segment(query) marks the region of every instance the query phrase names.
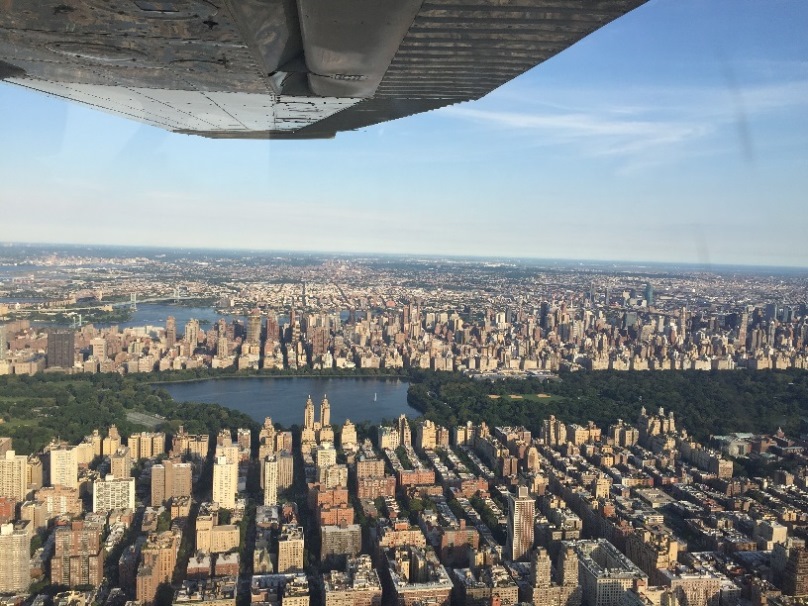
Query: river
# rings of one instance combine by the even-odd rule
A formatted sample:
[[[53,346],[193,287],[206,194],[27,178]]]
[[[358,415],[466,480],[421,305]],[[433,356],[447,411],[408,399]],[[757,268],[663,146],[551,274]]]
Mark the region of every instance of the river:
[[[316,415],[319,420],[319,408],[323,395],[327,395],[330,403],[332,424],[341,424],[347,418],[354,422],[367,421],[378,423],[384,418],[393,419],[402,414],[413,417],[421,414],[409,406],[406,399],[408,383],[396,379],[283,377],[279,378],[251,378],[217,379],[180,383],[159,384],[177,401],[190,401],[216,403],[245,413],[261,423],[266,416],[286,427],[296,424],[302,425],[306,399],[310,395],[314,399]]]

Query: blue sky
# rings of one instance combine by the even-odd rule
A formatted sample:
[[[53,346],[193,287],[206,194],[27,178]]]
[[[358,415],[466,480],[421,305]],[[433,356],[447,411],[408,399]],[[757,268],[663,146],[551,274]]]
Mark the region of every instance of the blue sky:
[[[0,240],[411,253],[808,266],[808,22],[808,4],[802,0],[653,0],[483,99],[320,141],[215,141],[168,133],[4,84],[0,88]]]

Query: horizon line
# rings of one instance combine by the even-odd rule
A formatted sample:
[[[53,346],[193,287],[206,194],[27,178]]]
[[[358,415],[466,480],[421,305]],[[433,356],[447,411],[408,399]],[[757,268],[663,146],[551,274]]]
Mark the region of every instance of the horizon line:
[[[753,263],[699,262],[689,261],[667,260],[617,259],[595,259],[563,257],[535,257],[512,255],[484,255],[472,253],[385,252],[373,251],[346,251],[322,249],[295,249],[247,248],[215,246],[184,246],[153,244],[116,244],[99,242],[89,243],[14,241],[0,241],[0,249],[18,247],[84,248],[119,249],[143,249],[157,251],[190,252],[216,252],[273,254],[328,255],[347,257],[388,257],[416,260],[420,258],[455,260],[498,261],[522,261],[571,264],[620,265],[679,266],[690,269],[697,269],[708,273],[715,269],[784,270],[791,272],[804,271],[808,272],[808,267],[801,265],[772,265]]]

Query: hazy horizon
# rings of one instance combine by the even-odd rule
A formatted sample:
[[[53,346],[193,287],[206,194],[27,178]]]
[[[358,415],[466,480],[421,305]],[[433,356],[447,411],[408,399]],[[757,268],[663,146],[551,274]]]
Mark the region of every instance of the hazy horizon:
[[[620,259],[597,259],[558,257],[532,257],[513,255],[487,255],[456,253],[448,254],[421,252],[387,252],[354,250],[276,249],[200,246],[194,247],[157,244],[115,244],[99,242],[92,243],[0,241],[0,258],[4,249],[12,248],[31,249],[58,249],[63,248],[93,250],[100,249],[105,250],[167,252],[196,254],[231,253],[227,256],[274,255],[328,256],[370,258],[384,258],[405,259],[410,261],[427,260],[446,260],[483,262],[527,262],[564,265],[568,266],[579,265],[600,268],[611,265],[629,266],[635,269],[646,266],[675,268],[679,267],[691,270],[708,271],[721,269],[784,270],[790,272],[808,271],[808,267],[797,265],[772,265],[733,263],[703,263],[678,260]]]

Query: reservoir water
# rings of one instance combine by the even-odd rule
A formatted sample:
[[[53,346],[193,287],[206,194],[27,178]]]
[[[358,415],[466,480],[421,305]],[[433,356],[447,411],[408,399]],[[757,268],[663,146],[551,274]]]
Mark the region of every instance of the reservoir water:
[[[393,419],[402,414],[412,417],[419,416],[419,412],[407,404],[408,383],[394,379],[285,377],[281,378],[259,378],[213,379],[194,382],[159,384],[176,400],[215,403],[246,413],[260,423],[268,416],[285,427],[295,424],[302,425],[306,399],[310,394],[315,404],[316,416],[319,420],[319,406],[324,394],[328,396],[331,408],[332,424],[341,424],[347,418],[354,422],[367,421],[378,423],[383,419]]]

